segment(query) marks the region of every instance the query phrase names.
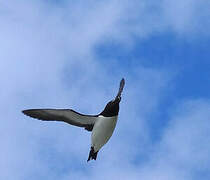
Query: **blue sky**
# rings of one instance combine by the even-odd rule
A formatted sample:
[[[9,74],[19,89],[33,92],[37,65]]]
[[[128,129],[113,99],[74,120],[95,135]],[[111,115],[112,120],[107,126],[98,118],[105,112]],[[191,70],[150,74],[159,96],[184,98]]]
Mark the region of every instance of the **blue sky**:
[[[1,87],[0,91],[2,122],[0,129],[1,150],[0,157],[0,179],[14,180],[35,179],[67,180],[72,179],[106,179],[185,180],[210,179],[210,168],[210,127],[209,123],[210,115],[210,53],[209,49],[210,45],[210,2],[204,1],[188,0],[184,1],[178,0],[173,2],[165,0],[157,1],[149,0],[134,1],[120,0],[97,1],[93,0],[81,1],[66,0],[30,1],[23,0],[15,1],[8,0],[2,3],[0,10],[0,77]],[[97,114],[104,108],[105,104],[115,96],[122,76],[127,81],[123,94],[117,127],[111,139],[99,152],[97,161],[86,162],[90,147],[90,134],[82,129],[57,122],[43,122],[34,120],[24,116],[20,111],[29,108],[71,108],[82,113]]]

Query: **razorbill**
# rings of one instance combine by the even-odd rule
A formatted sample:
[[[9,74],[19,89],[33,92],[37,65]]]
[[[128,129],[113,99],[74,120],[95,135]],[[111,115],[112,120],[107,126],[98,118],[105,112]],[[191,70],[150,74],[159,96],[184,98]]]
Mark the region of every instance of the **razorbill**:
[[[124,77],[120,83],[119,91],[118,91],[117,95],[112,101],[108,102],[104,109],[100,114],[96,115],[85,115],[77,112],[71,109],[31,109],[23,110],[22,112],[26,115],[40,120],[49,121],[62,121],[67,123],[73,125],[85,128],[88,131],[92,131],[91,138],[91,148],[89,154],[88,161],[93,159],[96,160],[97,156],[97,154],[102,147],[106,144],[112,135],[116,125],[118,117],[119,109],[119,104],[121,100],[121,94],[123,90],[125,83]]]

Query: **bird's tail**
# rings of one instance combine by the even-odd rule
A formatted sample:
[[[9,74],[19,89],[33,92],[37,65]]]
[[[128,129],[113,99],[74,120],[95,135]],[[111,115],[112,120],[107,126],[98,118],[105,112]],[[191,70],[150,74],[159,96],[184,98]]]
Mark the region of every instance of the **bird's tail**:
[[[91,149],[89,153],[89,156],[87,162],[90,160],[94,160],[92,159],[96,160],[97,159],[97,155],[98,151],[96,152],[94,152],[94,147],[91,147]]]

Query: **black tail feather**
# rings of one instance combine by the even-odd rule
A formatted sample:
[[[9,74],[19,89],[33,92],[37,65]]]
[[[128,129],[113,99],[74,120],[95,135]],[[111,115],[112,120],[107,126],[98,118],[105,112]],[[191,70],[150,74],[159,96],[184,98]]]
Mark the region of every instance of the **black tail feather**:
[[[94,152],[94,147],[91,147],[91,149],[89,153],[89,156],[87,162],[90,160],[94,159],[95,161],[97,159],[97,155],[98,151],[96,152]]]

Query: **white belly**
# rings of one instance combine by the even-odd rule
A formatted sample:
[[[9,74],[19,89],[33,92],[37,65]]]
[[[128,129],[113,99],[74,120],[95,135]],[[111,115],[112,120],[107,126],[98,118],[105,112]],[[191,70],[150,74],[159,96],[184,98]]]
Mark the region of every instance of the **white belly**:
[[[106,117],[100,116],[96,123],[95,124],[92,131],[91,140],[91,146],[94,147],[94,151],[97,152],[103,145],[107,143],[107,142],[110,138],[112,135],[116,125],[118,116],[110,117]]]

